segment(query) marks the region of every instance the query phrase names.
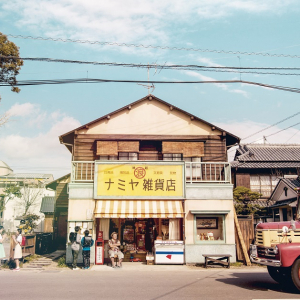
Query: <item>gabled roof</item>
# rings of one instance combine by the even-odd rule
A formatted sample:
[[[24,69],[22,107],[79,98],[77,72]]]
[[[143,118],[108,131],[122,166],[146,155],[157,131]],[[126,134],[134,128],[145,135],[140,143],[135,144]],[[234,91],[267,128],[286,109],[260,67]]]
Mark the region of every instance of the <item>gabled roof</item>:
[[[276,193],[280,186],[290,189],[291,193],[293,196],[292,198],[290,197],[289,199],[295,199],[293,198],[297,197],[297,193],[296,189],[299,188],[300,188],[300,180],[299,176],[295,178],[280,178],[276,186],[271,194],[270,198],[268,199],[275,201],[277,200],[275,199],[274,198]],[[286,200],[288,200],[287,198]]]
[[[300,145],[298,144],[291,145],[285,144],[247,144],[243,145],[240,145],[236,152],[235,157],[233,162],[231,163],[232,167],[249,168],[295,168],[300,167]]]
[[[70,178],[71,174],[72,173],[69,173],[51,182],[46,185],[46,189],[49,188],[53,190],[56,190],[57,185],[62,181],[64,180],[68,180]]]
[[[228,145],[232,145],[238,143],[240,140],[240,138],[214,125],[202,119],[198,118],[198,117],[179,108],[158,98],[153,95],[147,95],[147,96],[138,100],[119,109],[115,111],[105,115],[95,120],[81,126],[75,129],[60,136],[59,137],[60,142],[63,143],[71,143],[74,139],[75,130],[76,131],[86,128],[91,125],[98,122],[109,118],[113,115],[118,113],[124,110],[127,110],[135,105],[140,103],[144,101],[155,100],[169,107],[172,107],[172,110],[176,110],[188,116],[192,119],[200,121],[222,132],[226,133],[227,139],[226,138],[227,142]]]

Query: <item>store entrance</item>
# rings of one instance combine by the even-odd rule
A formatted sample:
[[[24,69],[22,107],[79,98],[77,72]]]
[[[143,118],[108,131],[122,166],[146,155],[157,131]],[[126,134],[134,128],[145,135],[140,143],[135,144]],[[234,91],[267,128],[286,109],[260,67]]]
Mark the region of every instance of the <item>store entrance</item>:
[[[154,244],[156,240],[167,241],[173,240],[182,241],[183,239],[183,219],[181,218],[174,219],[150,218],[130,218],[132,219],[112,218],[108,219],[104,218],[97,218],[97,231],[103,231],[105,243],[105,252],[104,256],[106,261],[109,261],[108,252],[108,240],[110,239],[113,232],[118,232],[118,239],[121,243],[120,249],[124,254],[124,262],[137,261],[146,262],[147,253],[154,253]]]

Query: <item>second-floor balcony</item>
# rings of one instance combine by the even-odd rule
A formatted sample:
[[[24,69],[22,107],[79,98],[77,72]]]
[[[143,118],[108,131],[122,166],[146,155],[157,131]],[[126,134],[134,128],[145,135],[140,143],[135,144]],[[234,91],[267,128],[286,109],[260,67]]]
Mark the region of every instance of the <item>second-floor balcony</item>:
[[[230,163],[226,162],[185,162],[185,176],[187,184],[212,183],[216,183],[231,184],[231,172]],[[71,183],[89,183],[94,182],[95,165],[95,161],[72,161]],[[157,161],[157,163],[162,163],[162,161]],[[119,164],[122,164],[121,160]]]

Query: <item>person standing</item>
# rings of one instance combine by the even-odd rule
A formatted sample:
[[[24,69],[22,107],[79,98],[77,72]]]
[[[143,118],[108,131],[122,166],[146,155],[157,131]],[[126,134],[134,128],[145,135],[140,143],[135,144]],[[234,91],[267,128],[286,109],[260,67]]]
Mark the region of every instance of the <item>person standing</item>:
[[[90,265],[90,247],[94,245],[94,240],[89,235],[89,230],[85,230],[84,233],[85,236],[81,239],[82,250],[83,260],[83,265],[84,263],[83,269],[89,269]]]
[[[0,226],[0,261],[1,259],[6,257],[4,248],[3,243],[6,237],[6,234],[3,234],[4,229],[3,226]],[[1,266],[1,262],[0,264]]]
[[[80,227],[78,226],[75,227],[75,232],[71,232],[69,238],[70,239],[72,252],[73,260],[72,266],[73,270],[77,270],[79,269],[77,266],[77,261],[80,248],[81,239],[80,234]]]
[[[14,249],[14,259],[16,264],[16,268],[12,270],[15,271],[20,271],[19,262],[19,261],[22,257],[22,246],[21,248],[22,242],[22,237],[21,232],[22,234],[22,229],[18,228],[16,232],[16,235],[13,235],[12,237],[15,244]]]

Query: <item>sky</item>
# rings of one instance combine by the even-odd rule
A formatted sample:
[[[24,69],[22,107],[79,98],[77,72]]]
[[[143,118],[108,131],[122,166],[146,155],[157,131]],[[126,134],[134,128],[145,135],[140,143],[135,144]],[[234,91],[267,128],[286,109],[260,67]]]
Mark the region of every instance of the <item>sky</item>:
[[[20,49],[20,56],[87,61],[145,64],[167,64],[244,67],[300,67],[300,58],[284,57],[284,55],[300,55],[299,15],[300,7],[298,0],[200,0],[191,1],[175,0],[153,1],[135,0],[88,1],[76,0],[16,0],[6,1],[0,0],[0,32],[7,35],[59,39],[81,40],[167,47],[168,49],[109,45],[9,37]],[[0,128],[0,160],[5,162],[16,172],[52,173],[56,179],[70,172],[71,156],[68,150],[59,143],[58,136],[148,95],[148,89],[135,83],[78,83],[73,84],[30,86],[23,86],[19,94],[11,92],[9,87],[0,87],[0,115],[9,114],[9,122]],[[241,143],[262,143],[265,135],[267,143],[300,143],[300,125],[292,126],[300,122],[299,94],[239,83],[217,84],[156,84],[152,94],[229,132],[242,138]],[[148,80],[147,69],[62,63],[25,61],[17,80],[90,78],[126,80]],[[188,81],[241,80],[296,88],[300,88],[300,75],[257,74],[207,71],[150,69],[149,78],[156,81]],[[173,47],[182,48],[206,49],[209,51],[193,51],[169,49]],[[278,124],[251,137],[243,139],[276,123]],[[285,71],[280,73],[300,74],[296,71]],[[235,150],[229,149],[229,161]],[[277,122],[294,115],[284,122]],[[279,58],[273,54],[283,54]],[[262,52],[267,55],[255,55]]]

